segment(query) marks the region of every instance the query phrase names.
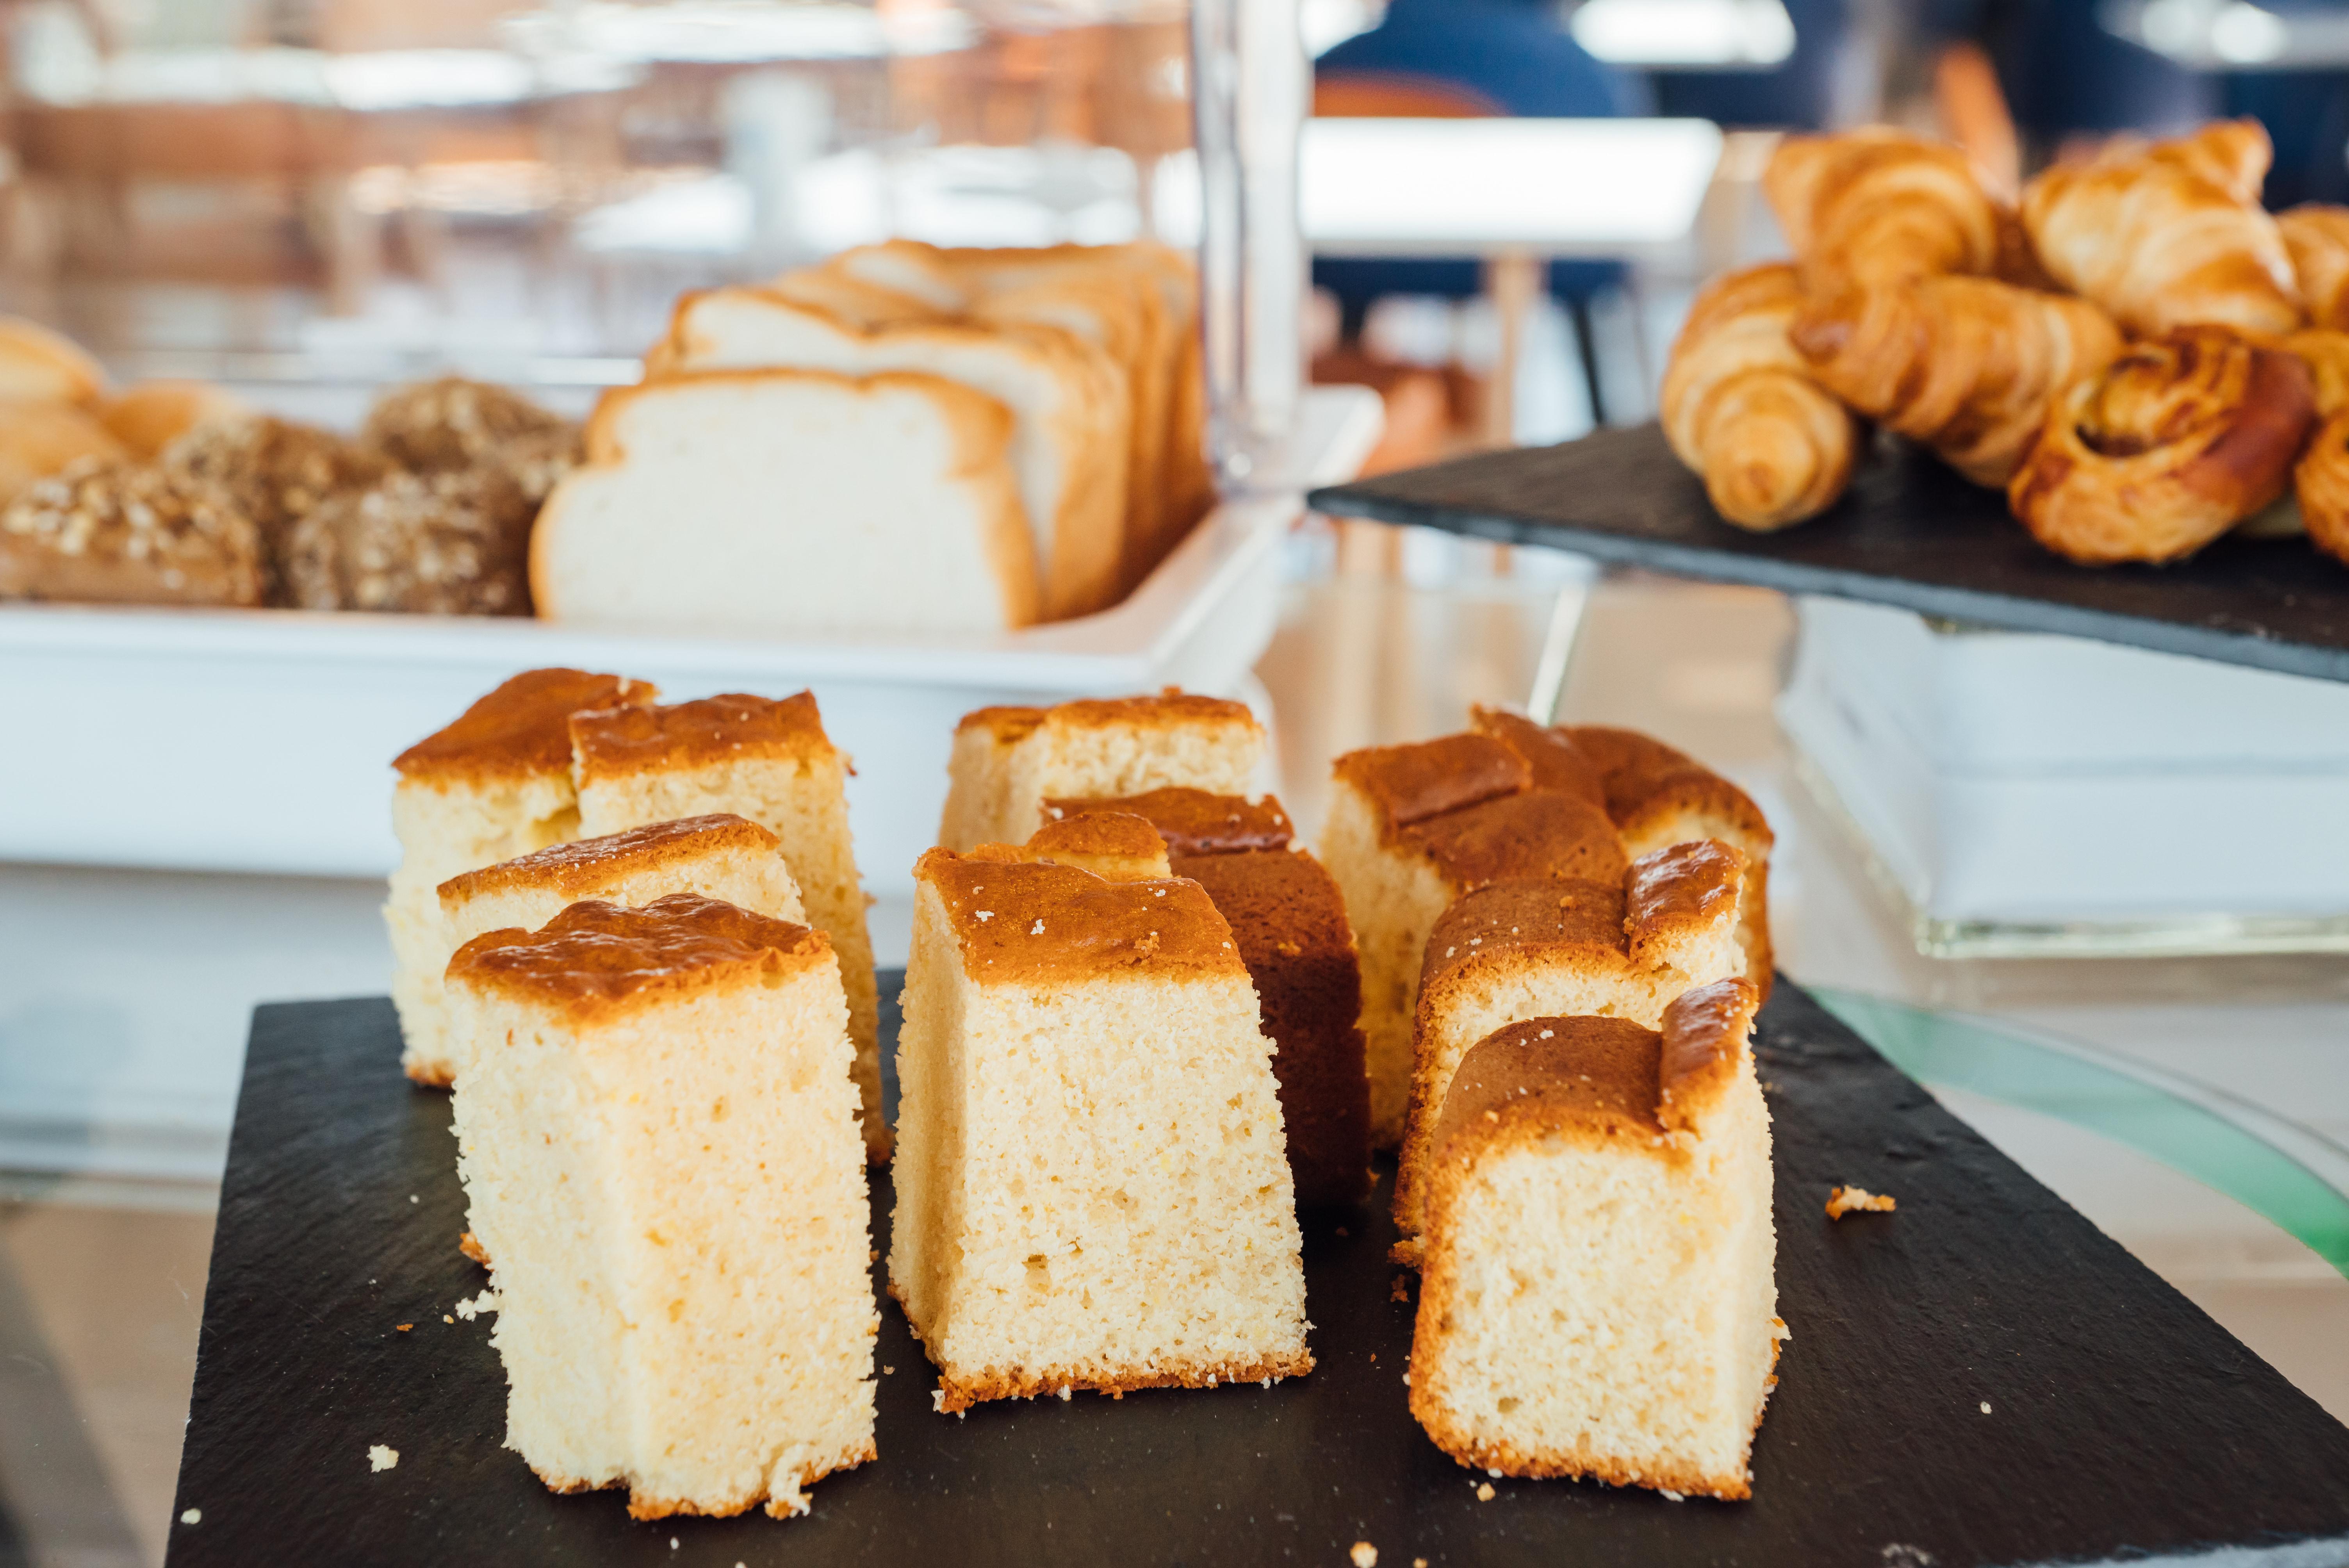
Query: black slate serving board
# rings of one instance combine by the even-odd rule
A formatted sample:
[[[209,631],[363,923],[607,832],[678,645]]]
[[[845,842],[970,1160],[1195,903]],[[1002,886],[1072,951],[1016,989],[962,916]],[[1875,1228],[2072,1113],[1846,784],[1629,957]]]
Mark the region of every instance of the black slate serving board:
[[[1282,1385],[987,1405],[961,1419],[932,1414],[928,1370],[895,1306],[883,1305],[877,1462],[818,1482],[809,1518],[629,1522],[619,1492],[554,1497],[502,1445],[504,1387],[484,1318],[449,1325],[442,1315],[486,1282],[453,1246],[464,1219],[445,1094],[412,1089],[398,1073],[395,1015],[383,999],[267,1006],[256,1011],[217,1231],[177,1501],[169,1554],[172,1564],[525,1563],[718,1564],[1345,1562],[1354,1542],[1372,1542],[1381,1563],[1914,1567],[2134,1560],[2229,1542],[2294,1566],[2349,1562],[2349,1432],[1789,985],[1781,982],[1756,1037],[1775,1120],[1780,1306],[1794,1333],[1755,1453],[1755,1498],[1733,1506],[1575,1482],[1496,1480],[1491,1500],[1410,1420],[1402,1379],[1414,1308],[1395,1300],[1380,1207],[1307,1222],[1306,1263],[1317,1371]],[[1821,1205],[1841,1180],[1895,1193],[1899,1212],[1826,1222]],[[885,1252],[889,1186],[875,1181],[875,1243]],[[372,1444],[398,1449],[397,1469],[370,1471]]]
[[[1676,575],[1863,600],[1997,628],[2075,635],[2305,676],[2349,681],[2349,570],[2301,539],[2222,539],[2185,562],[2165,566],[2079,567],[2043,549],[2008,512],[2002,494],[1974,486],[1918,450],[1888,443],[1864,458],[1844,499],[1819,518],[1780,532],[1755,534],[1724,522],[1708,502],[1702,482],[1673,457],[1658,425],[1651,424],[1602,430],[1561,445],[1489,453],[1312,491],[1307,504],[1325,513],[1435,528],[1498,542],[1545,545]]]

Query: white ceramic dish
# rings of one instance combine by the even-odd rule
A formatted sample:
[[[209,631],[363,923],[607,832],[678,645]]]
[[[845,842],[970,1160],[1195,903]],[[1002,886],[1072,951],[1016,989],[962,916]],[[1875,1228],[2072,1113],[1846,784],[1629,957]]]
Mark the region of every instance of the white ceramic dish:
[[[832,735],[858,762],[849,796],[860,864],[873,893],[909,895],[911,862],[935,838],[953,724],[975,706],[1147,691],[1166,685],[1241,696],[1276,624],[1281,539],[1301,511],[1301,488],[1350,476],[1380,433],[1380,402],[1365,388],[1325,387],[1308,397],[1279,492],[1220,506],[1126,603],[1101,614],[989,639],[935,644],[721,641],[493,619],[0,605],[0,859],[41,862],[338,875],[381,875],[398,859],[388,815],[390,758],[510,674],[558,664],[652,679],[673,700],[738,689],[775,696],[812,686]]]
[[[1906,611],[1808,597],[1798,603],[1802,637],[1778,716],[1824,796],[1857,831],[1881,876],[1909,907],[1920,947],[1947,954],[2349,950],[2349,686],[2064,637],[1940,628]]]

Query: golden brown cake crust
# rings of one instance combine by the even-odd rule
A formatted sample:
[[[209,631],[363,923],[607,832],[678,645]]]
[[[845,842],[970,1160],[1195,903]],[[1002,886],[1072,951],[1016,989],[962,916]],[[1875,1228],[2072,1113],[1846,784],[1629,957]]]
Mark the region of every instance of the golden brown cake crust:
[[[1471,708],[1472,729],[1501,740],[1525,760],[1531,773],[1531,788],[1553,789],[1575,796],[1604,810],[1607,801],[1599,767],[1563,730],[1543,727],[1522,716],[1502,709],[1478,705]]]
[[[1491,736],[1464,732],[1419,743],[1361,749],[1338,757],[1332,765],[1334,776],[1356,788],[1381,812],[1381,841],[1391,841],[1401,830],[1439,816],[1526,789],[1531,785],[1531,770],[1516,750]]]
[[[1737,906],[1745,859],[1740,851],[1717,841],[1705,840],[1668,846],[1642,856],[1630,866],[1625,898],[1628,950],[1635,961],[1647,962],[1651,950],[1683,940],[1715,924]]]
[[[626,677],[557,667],[528,671],[513,676],[471,705],[456,721],[402,752],[393,763],[404,779],[471,782],[492,779],[570,771],[572,754],[569,717],[585,709],[652,704],[658,697],[656,686]]]
[[[1626,832],[1633,831],[1642,819],[1660,813],[1683,810],[1713,813],[1766,846],[1775,841],[1764,817],[1748,796],[1729,781],[1673,748],[1635,731],[1602,727],[1570,727],[1563,731],[1600,769],[1609,816]]]
[[[1460,1161],[1473,1147],[1547,1133],[1564,1133],[1596,1142],[1620,1142],[1663,1155],[1671,1151],[1657,1112],[1661,1093],[1661,1036],[1629,1019],[1604,1017],[1545,1017],[1513,1023],[1486,1037],[1464,1055],[1445,1096],[1431,1143],[1433,1164],[1439,1169]]]
[[[1695,1131],[1697,1121],[1718,1107],[1734,1081],[1740,1055],[1762,1001],[1757,988],[1743,979],[1725,979],[1684,993],[1665,1009],[1661,1033],[1661,1089],[1658,1114],[1664,1126],[1676,1131]]]
[[[1293,835],[1293,825],[1278,800],[1270,795],[1254,803],[1242,797],[1183,787],[1167,787],[1124,798],[1046,799],[1044,807],[1048,820],[1108,811],[1129,813],[1151,822],[1173,855],[1194,856],[1288,848]]]
[[[1511,946],[1584,946],[1619,956],[1625,954],[1625,898],[1621,882],[1599,882],[1578,878],[1524,878],[1499,880],[1460,897],[1445,909],[1433,926],[1422,968],[1422,998],[1441,990],[1440,981],[1451,973]]]
[[[601,837],[564,842],[502,862],[463,873],[441,883],[437,891],[445,908],[485,893],[525,884],[575,895],[608,882],[614,876],[668,864],[711,851],[732,847],[775,853],[781,841],[766,828],[731,813],[718,813],[647,825]]]
[[[1504,878],[1561,877],[1619,882],[1628,866],[1619,837],[1607,815],[1585,801],[1552,790],[1526,790],[1449,811],[1402,829],[1395,841],[1423,856],[1454,888],[1467,892]]]
[[[1538,1018],[1506,1025],[1466,1052],[1444,1099],[1431,1143],[1433,1182],[1473,1160],[1481,1150],[1504,1141],[1561,1135],[1678,1161],[1686,1155],[1672,1133],[1693,1131],[1695,1120],[1715,1107],[1734,1080],[1741,1053],[1760,999],[1756,990],[1742,979],[1728,979],[1688,992],[1665,1010],[1662,1030],[1650,1030],[1630,1020],[1600,1017]]]
[[[1024,738],[1041,724],[1048,710],[1041,707],[1019,706],[995,706],[977,709],[964,715],[957,724],[957,732],[970,729],[987,729],[999,744],[1012,744]]]
[[[595,900],[572,904],[537,933],[509,929],[484,934],[461,946],[448,966],[448,981],[558,1006],[575,1023],[604,1022],[654,1004],[792,973],[825,960],[832,947],[822,932],[682,892],[632,911]]]
[[[1080,867],[1112,880],[1132,880],[1137,877],[1166,878],[1170,873],[1167,845],[1156,829],[1140,815],[1118,811],[1092,811],[1043,824],[1029,840],[1023,860],[1035,859]],[[979,846],[980,852],[996,846]]]
[[[1047,720],[1054,725],[1072,728],[1109,727],[1142,729],[1168,729],[1200,725],[1240,724],[1252,729],[1261,727],[1251,710],[1244,703],[1185,693],[1171,686],[1154,696],[1106,699],[1081,699],[1059,704],[1048,710]]]
[[[936,889],[957,934],[966,975],[977,984],[1061,983],[1118,974],[1171,978],[1246,975],[1230,928],[1198,882],[1185,880],[1111,882],[1077,868],[1047,863],[1009,861],[932,849],[916,862],[915,877]]]
[[[576,758],[578,781],[583,787],[605,777],[685,769],[750,758],[827,758],[833,755],[812,692],[803,691],[781,700],[732,693],[674,705],[618,707],[574,713],[569,720],[569,738]]]
[[[1308,1350],[1267,1356],[1251,1360],[1200,1361],[1173,1364],[1155,1373],[1109,1371],[1080,1367],[1029,1370],[960,1380],[942,1372],[935,1408],[943,1413],[954,1413],[988,1400],[1055,1395],[1063,1387],[1102,1393],[1121,1399],[1125,1393],[1156,1387],[1204,1387],[1303,1376],[1313,1370],[1313,1360]]]
[[[1326,869],[1305,851],[1273,850],[1176,856],[1175,873],[1199,882],[1227,923],[1258,994],[1263,1030],[1278,1047],[1272,1062],[1287,1130],[1288,1158],[1299,1207],[1355,1202],[1370,1187],[1370,1115],[1365,1043],[1360,1028],[1361,988],[1358,957],[1340,889]]]

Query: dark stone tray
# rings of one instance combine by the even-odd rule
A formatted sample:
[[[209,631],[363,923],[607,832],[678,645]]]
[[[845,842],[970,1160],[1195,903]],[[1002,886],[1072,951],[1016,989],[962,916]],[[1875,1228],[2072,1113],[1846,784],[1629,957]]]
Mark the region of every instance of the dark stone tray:
[[[1393,1300],[1382,1204],[1308,1221],[1305,1248],[1317,1371],[1282,1385],[982,1406],[963,1420],[931,1413],[932,1376],[894,1305],[883,1304],[877,1463],[818,1482],[810,1518],[629,1522],[621,1493],[552,1496],[502,1445],[504,1387],[487,1319],[441,1322],[485,1277],[454,1248],[464,1219],[445,1094],[412,1089],[398,1072],[395,1016],[383,999],[266,1006],[256,1012],[221,1210],[177,1501],[172,1563],[639,1563],[668,1567],[866,1563],[1344,1563],[1353,1542],[1372,1542],[1385,1568],[1428,1563],[1909,1568],[2106,1561],[2218,1546],[2278,1547],[2292,1564],[2349,1562],[2349,1432],[1789,985],[1781,981],[1757,1037],[1775,1121],[1780,1307],[1794,1334],[1755,1454],[1755,1498],[1733,1506],[1575,1482],[1497,1480],[1492,1501],[1411,1421],[1402,1381],[1413,1307]],[[1898,1214],[1825,1220],[1827,1189],[1845,1180],[1897,1195]],[[885,1250],[890,1189],[875,1182],[875,1243]],[[371,1474],[368,1447],[397,1448],[397,1469]]]
[[[2080,567],[2045,552],[2009,513],[2002,495],[1973,486],[1920,451],[1888,443],[1864,457],[1847,496],[1820,518],[1776,533],[1757,534],[1726,524],[1712,508],[1700,480],[1675,459],[1657,425],[1607,429],[1563,445],[1489,453],[1312,491],[1308,504],[1325,513],[1430,527],[1498,542],[1544,545],[1675,575],[1862,600],[1995,628],[2075,635],[2304,676],[2349,681],[2349,569],[2300,539],[2221,539],[2187,561],[2168,566]]]

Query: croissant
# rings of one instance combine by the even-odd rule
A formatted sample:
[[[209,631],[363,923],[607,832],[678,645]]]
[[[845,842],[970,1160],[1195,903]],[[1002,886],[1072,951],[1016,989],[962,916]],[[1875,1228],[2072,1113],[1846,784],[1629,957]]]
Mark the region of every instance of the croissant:
[[[2300,511],[2308,537],[2316,547],[2349,565],[2349,411],[2329,418],[2309,445],[2295,469],[2294,482]]]
[[[1758,531],[1780,528],[1812,517],[1837,500],[1848,482],[1858,445],[1858,426],[1850,412],[1810,377],[1786,330],[1804,301],[1795,267],[1775,263],[1725,274],[1701,290],[1671,352],[1659,398],[1663,428],[1677,456],[1703,479],[1713,505],[1730,521]]]
[[[2276,220],[2312,322],[2321,327],[2349,327],[2349,207],[2311,203],[2286,210]]]
[[[2215,323],[2257,332],[2285,333],[2302,324],[2299,286],[2276,222],[2256,205],[2271,151],[2265,132],[2250,120],[2213,124],[2191,137],[2158,144],[2116,141],[2087,164],[2050,168],[2026,185],[2020,210],[2035,253],[2058,284],[2103,305],[2129,333],[2150,336],[2188,323]]]
[[[1849,291],[1831,301],[1815,301],[1795,318],[1789,335],[1819,382],[1857,412],[1928,446],[1973,482],[2002,489],[2045,424],[2052,402],[2074,384],[2104,369],[2123,349],[2121,335],[2103,311],[2086,301],[2026,290],[1985,278],[1942,275],[1896,287]]]
[[[2311,372],[2317,415],[2325,420],[2349,407],[2349,332],[2316,327],[2294,332],[2276,341],[2276,346],[2300,358]]]
[[[1998,267],[2002,253],[1998,210],[1964,152],[1889,128],[1875,127],[1831,135],[1787,137],[1776,149],[1763,176],[1764,191],[1803,268],[1806,284],[1820,290],[1887,284],[1942,273],[1985,273]]]
[[[2171,561],[2190,553],[2281,496],[2315,415],[2310,373],[2297,356],[2256,345],[2225,327],[2193,325],[2133,346],[2101,375],[2077,383],[2057,401],[2037,443],[2007,486],[2012,511],[2046,547],[2083,563]]]

